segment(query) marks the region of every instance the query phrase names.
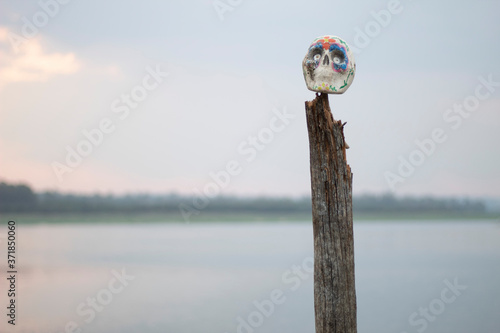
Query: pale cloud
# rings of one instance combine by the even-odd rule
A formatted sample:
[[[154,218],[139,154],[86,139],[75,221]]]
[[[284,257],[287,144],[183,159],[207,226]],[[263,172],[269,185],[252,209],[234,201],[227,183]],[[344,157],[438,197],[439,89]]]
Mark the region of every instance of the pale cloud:
[[[4,27],[0,27],[0,42],[5,43],[3,42],[7,41],[8,37],[8,29]]]
[[[0,26],[0,88],[10,83],[17,82],[44,82],[56,75],[64,75],[73,74],[79,71],[81,67],[81,63],[77,58],[74,53],[60,53],[56,52],[50,53],[43,49],[41,38],[34,38],[22,44],[19,48],[19,52],[15,55],[8,46],[8,30]]]

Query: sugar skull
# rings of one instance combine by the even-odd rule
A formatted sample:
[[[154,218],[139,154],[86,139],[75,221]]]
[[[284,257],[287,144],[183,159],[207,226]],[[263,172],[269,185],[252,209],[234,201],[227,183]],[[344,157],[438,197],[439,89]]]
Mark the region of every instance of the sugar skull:
[[[356,66],[353,54],[346,42],[342,39],[336,36],[331,36],[318,37],[312,42],[302,63],[304,77],[308,89],[313,91],[334,94],[342,94],[349,88],[354,78]]]

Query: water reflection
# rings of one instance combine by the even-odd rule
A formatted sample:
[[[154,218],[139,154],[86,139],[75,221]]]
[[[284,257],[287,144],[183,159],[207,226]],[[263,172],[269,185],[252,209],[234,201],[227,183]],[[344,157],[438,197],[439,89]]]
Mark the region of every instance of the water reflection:
[[[284,303],[275,305],[271,315],[262,317],[262,322],[254,332],[314,332],[313,278],[307,269],[296,272],[312,254],[312,231],[310,223],[208,224],[158,224],[140,225],[19,225],[19,314],[17,332],[65,332],[65,326],[71,323],[85,332],[177,332],[236,332],[239,325],[258,309],[257,305],[270,299],[273,290],[281,290]],[[438,222],[366,222],[355,224],[356,273],[359,332],[415,332],[423,326],[409,324],[409,316],[440,296],[447,280],[457,279],[469,288],[425,328],[425,332],[497,332],[500,327],[498,316],[500,293],[497,284],[500,278],[500,229],[496,224],[476,221],[468,223]],[[123,270],[134,278],[121,292],[114,292],[109,283]],[[0,326],[5,332],[7,323],[1,322]],[[120,285],[116,281],[114,291]],[[89,314],[93,309],[95,316]]]

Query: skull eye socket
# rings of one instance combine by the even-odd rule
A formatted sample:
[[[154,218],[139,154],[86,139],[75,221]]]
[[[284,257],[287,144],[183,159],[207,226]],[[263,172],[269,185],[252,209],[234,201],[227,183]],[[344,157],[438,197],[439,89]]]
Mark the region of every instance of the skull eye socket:
[[[309,58],[308,62],[315,68],[319,66],[320,60],[323,55],[324,51],[321,45],[315,45],[310,48],[308,58]]]
[[[344,62],[344,58],[343,60],[342,56],[337,55],[333,55],[333,62],[338,65]]]
[[[332,63],[333,69],[338,72],[341,71],[345,71],[347,67],[348,61],[345,50],[337,45],[333,44],[330,48]]]

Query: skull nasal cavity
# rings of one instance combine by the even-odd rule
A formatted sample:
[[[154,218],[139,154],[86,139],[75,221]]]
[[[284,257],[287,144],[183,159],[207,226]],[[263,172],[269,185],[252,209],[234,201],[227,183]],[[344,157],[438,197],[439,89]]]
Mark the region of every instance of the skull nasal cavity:
[[[329,61],[330,62],[328,54],[326,54],[323,60],[323,65],[329,65]]]

